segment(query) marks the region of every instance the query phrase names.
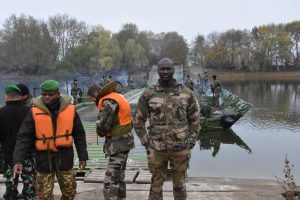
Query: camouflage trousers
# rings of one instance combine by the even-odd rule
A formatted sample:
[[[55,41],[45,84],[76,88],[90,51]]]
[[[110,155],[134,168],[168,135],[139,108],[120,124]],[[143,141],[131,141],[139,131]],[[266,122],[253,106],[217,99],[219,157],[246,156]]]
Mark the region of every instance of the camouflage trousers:
[[[162,200],[163,198],[162,188],[163,184],[167,177],[168,164],[170,167],[172,172],[173,190],[173,195],[175,200],[185,200],[187,196],[186,191],[186,184],[185,186],[186,178],[186,171],[189,166],[189,162],[191,153],[191,149],[187,149],[176,152],[161,152],[154,150],[150,146],[149,151],[147,156],[149,169],[152,175],[150,191],[149,196],[149,200]]]
[[[36,194],[35,189],[35,163],[33,159],[34,158],[26,158],[22,164],[23,166],[23,170],[20,176],[23,182],[23,187],[22,192],[23,198],[27,200],[31,199],[35,199]],[[6,163],[5,161],[4,165],[4,169],[5,173],[4,174],[4,178],[6,179],[5,183],[6,187],[6,191],[4,195],[3,194],[4,199],[9,200],[13,200],[17,199],[18,194],[18,190],[17,190],[19,179],[19,175],[17,175],[14,179],[13,174],[13,166],[12,162]]]
[[[219,101],[220,93],[216,92],[215,92],[212,98],[212,105],[215,106],[219,107],[220,106]]]
[[[108,166],[105,174],[104,187],[103,191],[105,200],[121,200],[126,198],[126,184],[124,180],[125,178],[125,173],[128,155],[129,151],[124,151],[126,152],[115,153],[117,154],[112,154],[109,158]]]
[[[71,170],[45,173],[37,172],[36,179],[36,188],[37,194],[40,200],[54,200],[54,196],[53,192],[54,186],[54,180],[56,174],[57,179],[62,195],[61,200],[73,200],[76,194],[76,190],[77,184],[75,179],[75,175],[73,169],[69,169]]]

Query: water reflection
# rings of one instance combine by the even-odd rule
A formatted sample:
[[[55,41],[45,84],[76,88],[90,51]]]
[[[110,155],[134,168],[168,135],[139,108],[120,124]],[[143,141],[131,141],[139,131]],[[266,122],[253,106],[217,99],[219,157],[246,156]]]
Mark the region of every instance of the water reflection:
[[[223,83],[223,87],[245,100],[252,104],[253,106],[252,110],[248,113],[248,122],[250,122],[253,127],[262,128],[272,129],[285,128],[292,130],[299,130],[300,126],[299,122],[300,120],[300,81],[242,81],[240,82],[227,82]]]
[[[248,145],[231,129],[228,129],[224,131],[218,131],[210,132],[206,131],[200,133],[198,139],[200,150],[212,150],[212,156],[215,157],[218,153],[222,144],[229,144],[236,145],[246,150],[249,154],[253,152],[252,151]]]

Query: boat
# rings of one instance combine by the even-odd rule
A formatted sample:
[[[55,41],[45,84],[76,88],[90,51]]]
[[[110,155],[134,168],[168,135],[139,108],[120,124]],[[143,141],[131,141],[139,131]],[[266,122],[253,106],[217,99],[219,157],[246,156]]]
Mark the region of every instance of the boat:
[[[233,94],[227,90],[222,88],[219,99],[220,107],[216,107],[211,105],[212,100],[213,96],[210,90],[208,90],[204,93],[196,95],[200,104],[201,109],[200,114],[202,130],[207,130],[211,131],[224,130],[228,129],[250,110],[252,106],[250,103]],[[200,92],[198,91],[203,91],[202,88],[197,90],[199,94]]]

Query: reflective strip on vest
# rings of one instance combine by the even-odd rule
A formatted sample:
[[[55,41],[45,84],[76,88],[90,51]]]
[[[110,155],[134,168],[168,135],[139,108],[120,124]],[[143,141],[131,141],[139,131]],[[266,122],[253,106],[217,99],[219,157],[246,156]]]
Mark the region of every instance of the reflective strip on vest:
[[[35,122],[36,142],[36,149],[40,151],[47,150],[53,151],[57,151],[57,147],[72,147],[73,141],[72,135],[73,125],[73,121],[75,114],[75,105],[68,105],[64,110],[59,113],[57,117],[56,128],[56,133],[54,136],[53,125],[52,121],[51,116],[39,108],[34,106],[32,109],[33,118]]]

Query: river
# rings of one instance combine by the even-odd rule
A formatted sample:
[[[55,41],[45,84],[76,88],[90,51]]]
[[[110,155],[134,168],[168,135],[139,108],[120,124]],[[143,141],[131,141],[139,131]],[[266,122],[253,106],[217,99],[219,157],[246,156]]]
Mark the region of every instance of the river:
[[[222,87],[239,96],[253,105],[253,108],[236,123],[231,127],[236,137],[232,137],[226,138],[226,133],[220,133],[216,136],[218,139],[212,142],[216,145],[211,145],[211,149],[203,150],[199,150],[201,145],[205,147],[205,140],[201,143],[200,139],[196,147],[193,149],[189,172],[189,176],[222,177],[262,179],[276,179],[275,176],[283,178],[284,159],[287,155],[288,160],[294,165],[292,172],[297,183],[300,184],[300,158],[298,154],[300,150],[300,81],[243,81],[241,82],[227,82],[222,84]],[[245,145],[251,149],[250,154]]]

